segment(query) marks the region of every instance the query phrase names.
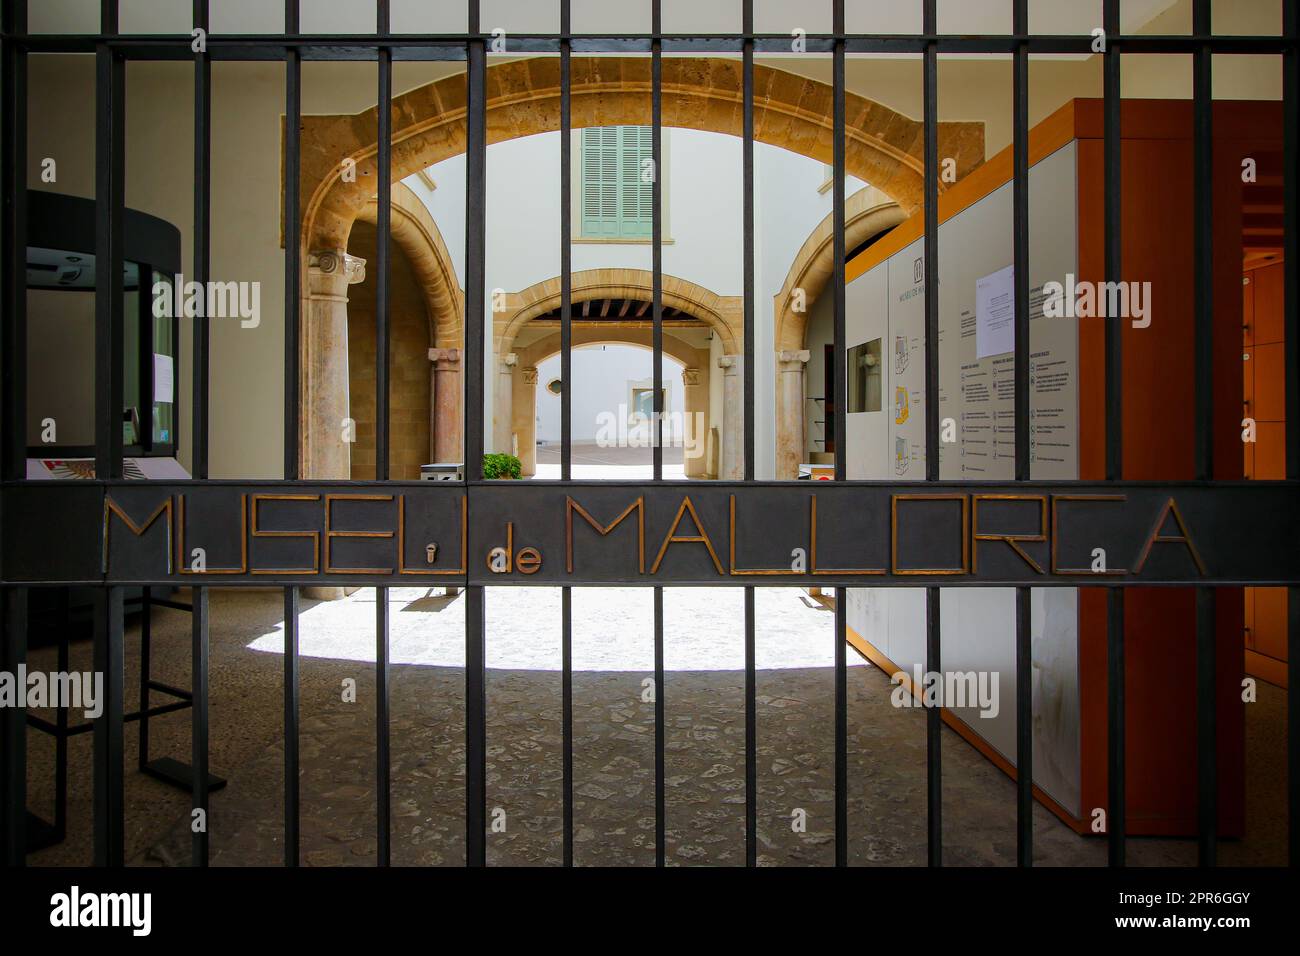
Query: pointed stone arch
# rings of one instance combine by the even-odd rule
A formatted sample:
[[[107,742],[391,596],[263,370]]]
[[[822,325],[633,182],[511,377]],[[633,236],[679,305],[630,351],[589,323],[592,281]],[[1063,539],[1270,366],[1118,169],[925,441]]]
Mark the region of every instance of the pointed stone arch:
[[[834,275],[834,240],[833,217],[828,214],[810,234],[796,255],[781,289],[774,298],[776,366],[776,449],[775,478],[782,480],[798,478],[798,465],[804,456],[804,372],[809,356],[806,339],[809,312]],[[850,252],[872,238],[897,225],[907,217],[902,207],[868,186],[848,197],[845,206],[845,248]]]
[[[704,323],[720,337],[724,353],[743,351],[743,298],[736,296],[722,296],[700,285],[670,274],[662,274],[662,301],[665,308],[674,308],[690,314]],[[494,315],[494,339],[499,355],[511,351],[515,339],[531,319],[559,308],[561,300],[561,279],[556,276],[505,296],[505,311]],[[573,303],[591,300],[628,298],[649,301],[653,291],[653,273],[648,270],[625,268],[602,268],[576,272],[571,275]]]
[[[460,287],[452,259],[439,230],[427,207],[409,187],[399,182],[392,186],[391,236],[408,259],[424,293],[430,328],[430,345],[437,348],[459,348],[463,335],[464,311],[464,292]],[[361,221],[378,224],[378,201],[373,195],[356,217]]]
[[[369,200],[376,173],[378,124],[376,107],[354,115],[303,116],[301,196],[304,239],[309,250],[344,249],[350,226]],[[846,93],[846,170],[886,193],[909,214],[923,202],[923,124],[874,101]],[[816,79],[758,64],[754,68],[754,140],[831,163],[833,87]],[[405,93],[393,99],[392,175],[396,181],[465,150],[466,83],[460,72]],[[662,60],[663,125],[741,135],[743,120],[742,68],[738,59],[671,57]],[[560,66],[556,57],[532,57],[493,66],[487,70],[488,144],[560,129]],[[651,62],[648,57],[599,57],[572,58],[571,111],[573,128],[650,123]],[[984,160],[983,124],[976,122],[939,123],[939,155],[955,159],[959,179]],[[347,183],[340,176],[344,159],[354,160],[356,175]]]
[[[560,278],[555,276],[505,296],[506,310],[493,315],[498,374],[494,402],[494,443],[499,447],[516,447],[526,475],[535,473],[534,391],[537,364],[559,351],[559,336],[557,331],[517,348],[516,342],[532,320],[557,310],[561,301]],[[698,416],[705,437],[714,425],[720,427],[718,454],[685,463],[688,478],[719,474],[712,465],[715,456],[725,478],[739,457],[743,418],[723,412],[722,422],[712,422],[709,413],[710,349],[693,346],[670,327],[664,329],[664,351],[683,364],[687,415]],[[662,300],[665,308],[675,308],[697,320],[716,336],[727,363],[719,367],[727,386],[734,390],[738,383],[736,357],[743,349],[743,298],[723,295],[674,275],[662,275]],[[628,268],[583,270],[572,274],[572,303],[604,299],[651,300],[653,289],[653,272]],[[652,325],[645,319],[584,321],[575,316],[573,346],[610,343],[652,347]],[[740,407],[734,394],[729,407]]]

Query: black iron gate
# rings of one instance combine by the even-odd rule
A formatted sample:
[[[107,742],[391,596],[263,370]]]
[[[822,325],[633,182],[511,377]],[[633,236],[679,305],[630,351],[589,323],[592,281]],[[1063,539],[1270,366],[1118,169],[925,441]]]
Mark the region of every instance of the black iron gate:
[[[1196,0],[1191,36],[1122,35],[1118,0],[1105,0],[1105,275],[1120,279],[1120,53],[1191,54],[1195,66],[1196,476],[1186,483],[1122,482],[1119,316],[1106,320],[1106,482],[1030,481],[1028,199],[1029,55],[1091,52],[1095,37],[1030,35],[1027,0],[1016,0],[1010,36],[939,36],[935,0],[923,0],[923,33],[904,37],[845,34],[843,0],[835,0],[833,33],[806,36],[807,50],[832,54],[834,96],[834,310],[836,407],[845,407],[845,60],[848,53],[903,53],[923,56],[925,235],[938,235],[937,63],[940,53],[1009,54],[1014,67],[1015,482],[940,482],[938,454],[926,455],[926,485],[846,481],[844,453],[828,486],[755,480],[754,55],[788,50],[790,36],[755,34],[752,0],[742,0],[744,33],[728,36],[664,35],[657,0],[649,36],[574,36],[566,0],[556,36],[509,36],[502,53],[558,53],[561,73],[562,479],[518,485],[482,480],[488,35],[481,29],[478,0],[469,0],[465,35],[392,34],[387,0],[377,0],[377,33],[366,36],[303,35],[296,0],[286,0],[283,36],[210,36],[196,54],[190,36],[121,35],[116,0],[103,0],[99,35],[29,35],[25,2],[4,5],[3,522],[4,670],[15,672],[26,658],[28,589],[71,582],[95,588],[95,665],[108,679],[108,703],[94,726],[95,862],[123,864],[123,588],[181,583],[193,587],[193,808],[208,807],[208,587],[256,583],[284,586],[285,864],[298,864],[298,589],[323,584],[376,585],[378,848],[380,865],[390,862],[388,587],[420,580],[466,589],[467,860],[486,863],[485,585],[545,583],[563,588],[564,863],[573,863],[572,585],[624,584],[654,588],[655,686],[663,688],[663,585],[728,584],[744,588],[746,863],[757,862],[754,583],[835,586],[835,861],[848,863],[846,587],[924,585],[928,599],[926,670],[940,671],[939,586],[1014,586],[1017,673],[1029,672],[1029,586],[1105,587],[1109,603],[1109,846],[1112,866],[1125,861],[1124,587],[1173,585],[1197,588],[1197,733],[1200,860],[1214,863],[1216,836],[1214,634],[1215,587],[1262,584],[1290,587],[1289,676],[1295,685],[1300,608],[1300,516],[1295,503],[1300,460],[1295,176],[1285,176],[1286,482],[1214,482],[1211,455],[1211,61],[1215,53],[1280,54],[1284,62],[1285,170],[1297,168],[1299,10],[1288,0],[1282,37],[1213,36],[1209,0]],[[572,482],[570,364],[572,350],[570,64],[574,52],[649,52],[652,66],[653,153],[661,157],[662,54],[687,51],[741,54],[744,73],[744,481],[736,483],[663,483],[662,420],[651,483]],[[389,481],[389,204],[378,203],[376,482],[300,481],[300,202],[301,63],[313,59],[378,61],[378,196],[391,192],[393,60],[464,60],[467,68],[466,324],[465,481],[433,484]],[[194,323],[193,482],[123,482],[122,382],[125,65],[129,60],[192,59],[195,71],[193,279],[209,280],[211,64],[214,60],[281,60],[286,64],[284,481],[236,482],[208,479],[208,320]],[[95,482],[28,483],[26,417],[27,56],[55,52],[94,53],[96,60],[97,260],[95,403]],[[9,707],[3,718],[3,856],[10,866],[24,863],[26,713]],[[1031,684],[1019,679],[1016,690],[1018,860],[1032,863]],[[939,448],[937,243],[924,255],[926,447]],[[653,185],[653,323],[655,412],[662,412],[663,294],[661,186]],[[942,861],[938,708],[927,711],[928,851],[932,866]],[[664,864],[664,693],[655,701],[655,859]],[[1288,702],[1290,855],[1297,855],[1296,707]],[[1088,553],[1100,543],[1125,563],[1100,577],[1088,570]],[[796,570],[788,562],[789,542],[808,545],[809,564]],[[188,546],[202,539],[210,565],[187,567]],[[208,835],[193,836],[193,862],[207,864]],[[194,27],[207,31],[209,3],[194,0]],[[845,415],[836,414],[834,448],[845,450]],[[424,558],[429,542],[442,542],[437,563]]]

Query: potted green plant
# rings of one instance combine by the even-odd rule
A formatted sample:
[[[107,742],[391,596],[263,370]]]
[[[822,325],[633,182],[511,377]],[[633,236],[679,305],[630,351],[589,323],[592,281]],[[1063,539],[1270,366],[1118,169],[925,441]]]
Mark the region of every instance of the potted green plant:
[[[488,453],[483,456],[482,470],[484,479],[515,480],[521,479],[522,475],[520,459],[513,455],[504,453]]]

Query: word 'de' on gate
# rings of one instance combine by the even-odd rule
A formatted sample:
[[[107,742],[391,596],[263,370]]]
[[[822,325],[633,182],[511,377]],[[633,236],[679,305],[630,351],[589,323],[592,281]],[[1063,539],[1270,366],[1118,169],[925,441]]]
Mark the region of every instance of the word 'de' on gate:
[[[832,31],[798,36],[804,50],[830,55],[832,384],[828,405],[850,410],[846,294],[847,55],[906,54],[919,58],[924,83],[918,149],[920,235],[939,235],[943,168],[938,113],[938,59],[945,54],[1002,54],[1012,65],[1011,197],[1014,478],[1008,481],[941,480],[940,256],[957,253],[925,242],[911,277],[920,291],[923,353],[913,359],[922,383],[924,475],[896,483],[850,479],[846,413],[833,416],[833,482],[756,479],[755,55],[789,53],[791,35],[755,32],[753,0],[737,0],[743,29],[735,35],[685,36],[664,32],[659,0],[647,0],[651,32],[620,36],[575,34],[568,0],[558,0],[559,32],[533,36],[507,34],[480,20],[479,0],[468,0],[465,33],[428,35],[392,32],[388,0],[377,0],[375,32],[358,37],[302,32],[298,0],[286,0],[282,35],[223,35],[209,31],[209,1],[194,0],[193,34],[151,36],[120,32],[117,0],[105,0],[97,34],[29,33],[27,3],[4,4],[3,265],[3,670],[15,674],[28,658],[28,600],[37,588],[77,585],[94,591],[94,668],[105,675],[105,709],[94,720],[94,862],[110,866],[124,863],[123,732],[128,715],[124,698],[124,596],[128,588],[191,588],[193,762],[182,774],[196,811],[208,810],[208,589],[272,585],[284,589],[285,865],[299,864],[299,604],[301,588],[376,586],[378,862],[391,860],[388,588],[416,583],[465,588],[466,848],[470,866],[488,859],[485,587],[549,585],[563,589],[563,862],[574,862],[572,586],[616,585],[654,588],[655,683],[663,687],[663,587],[732,585],[744,591],[746,863],[758,860],[754,587],[772,585],[835,588],[834,854],[838,866],[849,862],[846,588],[925,588],[925,671],[941,672],[940,588],[1013,587],[1016,673],[1030,672],[1030,588],[1096,588],[1106,601],[1107,837],[1111,865],[1125,862],[1125,595],[1129,588],[1195,588],[1197,815],[1201,863],[1213,864],[1217,839],[1215,622],[1216,590],[1252,586],[1289,587],[1289,675],[1294,682],[1300,553],[1297,327],[1295,177],[1284,180],[1285,480],[1216,481],[1212,436],[1214,283],[1211,65],[1216,54],[1280,55],[1283,66],[1283,170],[1297,169],[1297,4],[1287,2],[1281,36],[1215,36],[1207,0],[1193,0],[1194,28],[1188,36],[1124,35],[1118,0],[1103,0],[1104,19],[1092,36],[1031,34],[1028,0],[1012,0],[1012,32],[993,36],[940,34],[935,0],[917,0],[921,33],[879,36],[845,31],[845,0],[832,0]],[[571,378],[574,335],[572,155],[574,54],[643,54],[649,57],[650,156],[658,169],[663,147],[666,54],[709,52],[738,59],[743,216],[743,433],[739,481],[665,481],[662,433],[653,444],[653,478],[642,482],[573,480]],[[1094,360],[1104,366],[1103,480],[1032,480],[1029,61],[1032,55],[1101,53],[1105,93],[1099,104],[1104,279],[1121,279],[1121,53],[1192,57],[1193,179],[1194,473],[1181,482],[1126,481],[1122,457],[1124,317],[1105,318]],[[371,196],[393,193],[393,60],[463,63],[465,167],[463,476],[440,482],[390,480],[391,205],[377,203],[374,481],[318,479],[303,466],[303,244],[302,62],[362,59],[377,63],[377,113]],[[127,64],[157,60],[194,61],[193,280],[211,280],[212,63],[273,60],[284,63],[284,480],[212,480],[208,477],[210,318],[192,318],[191,480],[125,478],[122,379]],[[558,56],[561,474],[559,480],[502,482],[483,479],[491,294],[485,277],[490,53]],[[95,339],[93,479],[42,482],[29,478],[27,300],[28,57],[56,52],[95,56]],[[27,819],[26,712],[21,705],[3,709],[3,856],[9,865],[24,863]],[[663,190],[656,175],[650,193],[652,420],[662,430],[665,286]],[[1033,862],[1032,683],[1016,681],[1017,859]],[[928,862],[942,862],[940,708],[926,710]],[[659,865],[666,859],[663,694],[655,702],[655,850]],[[1297,858],[1296,706],[1288,702],[1290,858]],[[193,863],[208,862],[207,828],[193,833]]]

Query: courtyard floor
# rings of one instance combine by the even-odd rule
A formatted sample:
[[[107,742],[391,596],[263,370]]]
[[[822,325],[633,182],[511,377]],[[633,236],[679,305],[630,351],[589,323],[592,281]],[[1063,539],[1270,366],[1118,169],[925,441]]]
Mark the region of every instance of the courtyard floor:
[[[579,864],[654,864],[654,708],[645,683],[654,673],[649,589],[574,589],[575,856]],[[666,825],[668,863],[738,865],[744,862],[743,604],[738,588],[665,590]],[[765,865],[829,864],[833,859],[833,615],[799,589],[757,589],[758,860]],[[505,828],[488,836],[490,864],[555,864],[561,860],[561,756],[560,591],[553,588],[492,588],[487,590],[488,807]],[[456,865],[464,862],[464,598],[422,589],[391,589],[392,856],[397,865]],[[371,865],[375,858],[374,590],[366,589],[337,602],[304,602],[301,617],[301,850],[307,865]],[[282,593],[230,589],[211,592],[211,764],[230,784],[211,796],[211,846],[214,865],[278,865],[282,858],[283,796]],[[853,864],[893,865],[925,863],[925,719],[922,710],[890,706],[888,676],[849,652],[849,853]],[[1012,865],[1016,859],[1014,783],[946,727],[943,732],[945,864]],[[1260,701],[1247,709],[1248,838],[1221,843],[1222,863],[1285,863],[1284,691],[1261,684]],[[188,795],[136,772],[136,725],[128,724],[126,742],[127,857],[135,865],[184,865],[189,855]],[[69,839],[29,858],[36,865],[83,865],[91,862],[91,734],[70,742]],[[1104,865],[1105,841],[1077,836],[1043,808],[1035,807],[1035,858],[1042,864]],[[188,687],[190,616],[159,608],[154,617],[153,677]],[[53,797],[52,742],[30,733],[29,801],[45,817]],[[152,721],[152,755],[189,758],[189,716],[183,712]],[[1132,840],[1132,863],[1193,865],[1196,845],[1190,840]],[[127,700],[138,698],[138,619],[126,633]],[[89,668],[91,646],[73,644],[72,667]],[[30,667],[52,668],[53,648],[33,651]],[[347,681],[356,681],[355,701],[344,700]],[[807,820],[803,833],[791,826],[800,814]]]

